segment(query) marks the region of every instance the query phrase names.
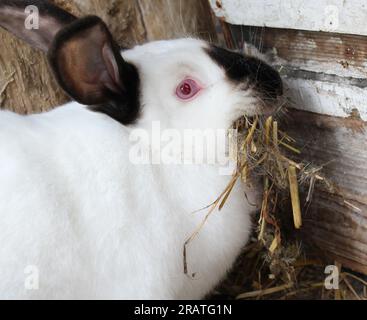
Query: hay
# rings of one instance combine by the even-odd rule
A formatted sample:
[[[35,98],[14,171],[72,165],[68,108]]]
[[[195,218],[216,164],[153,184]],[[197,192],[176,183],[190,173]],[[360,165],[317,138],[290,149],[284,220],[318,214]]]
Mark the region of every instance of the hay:
[[[274,115],[266,118],[256,116],[252,118],[243,117],[234,124],[235,128],[240,132],[238,143],[238,160],[237,169],[231,178],[226,188],[212,204],[205,208],[208,212],[202,222],[184,244],[183,252],[184,272],[188,273],[186,254],[188,244],[193,241],[205,225],[211,214],[223,208],[234,186],[239,179],[250,187],[255,179],[261,178],[263,182],[263,195],[261,209],[257,218],[257,226],[254,234],[231,274],[214,293],[223,298],[250,299],[315,299],[345,299],[349,298],[360,299],[366,299],[366,284],[362,278],[350,273],[341,273],[340,282],[341,290],[326,291],[324,285],[325,275],[322,264],[317,258],[313,259],[306,258],[302,246],[292,234],[302,227],[302,214],[301,209],[305,204],[301,205],[299,193],[299,185],[308,187],[306,204],[311,202],[316,183],[323,183],[328,191],[334,192],[334,187],[321,173],[323,167],[318,167],[306,162],[298,162],[293,159],[300,156],[301,152],[296,145],[296,141],[285,132],[280,130],[278,117]],[[280,203],[288,202],[292,211],[293,223],[284,228],[285,223]]]
[[[274,272],[274,278],[280,274],[291,283],[295,280],[292,263],[296,262],[301,254],[301,246],[297,243],[285,243],[281,226],[281,217],[277,214],[279,210],[279,203],[291,200],[294,230],[300,229],[302,225],[302,217],[299,190],[299,184],[309,184],[309,190],[306,202],[311,201],[315,183],[320,180],[330,189],[331,185],[320,173],[321,168],[317,168],[308,163],[300,163],[293,160],[292,155],[302,153],[295,145],[296,141],[285,132],[279,130],[279,120],[273,116],[262,119],[256,117],[252,119],[244,118],[241,123],[237,124],[239,128],[244,127],[239,154],[239,170],[243,182],[251,185],[251,177],[256,178],[260,175],[264,183],[262,204],[258,220],[257,241],[261,244],[265,254],[265,261]]]
[[[323,167],[318,167],[306,162],[298,162],[293,159],[296,154],[298,158],[301,153],[296,146],[296,141],[286,133],[279,129],[279,120],[274,117],[268,117],[264,119],[255,116],[253,119],[243,118],[234,125],[241,130],[238,167],[236,173],[229,184],[233,184],[233,178],[241,178],[243,182],[251,186],[252,180],[261,176],[263,183],[263,195],[261,208],[258,218],[258,223],[254,236],[237,264],[236,270],[220,288],[221,295],[225,292],[232,298],[243,299],[366,299],[366,282],[359,276],[344,272],[340,272],[340,290],[327,291],[324,287],[325,274],[322,263],[317,259],[306,259],[302,246],[292,235],[302,227],[302,216],[301,207],[310,202],[317,183],[323,183],[328,191],[334,192],[334,187],[321,173]],[[293,223],[283,230],[282,226],[287,224],[282,214],[281,203],[288,202],[293,214]],[[299,193],[299,185],[308,187],[306,203],[301,205]]]

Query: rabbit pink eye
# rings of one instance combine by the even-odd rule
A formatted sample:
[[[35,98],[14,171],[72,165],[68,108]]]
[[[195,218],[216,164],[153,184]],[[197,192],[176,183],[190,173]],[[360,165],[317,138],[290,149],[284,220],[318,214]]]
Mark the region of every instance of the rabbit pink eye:
[[[190,79],[185,79],[179,84],[176,90],[176,93],[177,97],[183,100],[187,100],[193,98],[201,89],[201,88],[194,80]]]

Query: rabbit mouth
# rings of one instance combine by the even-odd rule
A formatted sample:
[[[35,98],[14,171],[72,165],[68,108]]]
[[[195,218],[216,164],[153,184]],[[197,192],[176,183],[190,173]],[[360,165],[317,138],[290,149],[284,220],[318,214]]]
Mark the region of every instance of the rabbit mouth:
[[[286,99],[285,96],[274,97],[270,97],[262,92],[260,92],[253,87],[248,84],[243,84],[237,88],[239,94],[239,98],[236,103],[231,114],[231,120],[235,121],[244,116],[248,117],[261,116],[267,117],[276,115],[282,110],[286,103]]]
[[[284,107],[286,103],[286,99],[283,95],[275,98],[270,98],[266,96],[264,98],[264,94],[258,94],[257,96],[256,94],[257,103],[256,107],[257,111],[257,115],[268,116],[274,116],[280,112]]]

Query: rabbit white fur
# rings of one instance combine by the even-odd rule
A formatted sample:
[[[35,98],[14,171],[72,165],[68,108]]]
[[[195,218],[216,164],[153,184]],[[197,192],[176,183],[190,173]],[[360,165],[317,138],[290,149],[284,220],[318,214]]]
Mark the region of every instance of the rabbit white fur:
[[[25,117],[4,111],[0,112],[0,179],[1,183],[0,202],[0,297],[5,298],[141,298],[148,299],[201,298],[213,288],[228,270],[246,242],[250,229],[250,214],[254,209],[246,201],[240,185],[236,187],[223,210],[212,215],[197,239],[190,244],[188,250],[188,268],[197,275],[192,279],[183,273],[183,244],[202,220],[206,212],[192,213],[210,203],[225,189],[230,177],[219,175],[217,165],[136,165],[129,162],[129,133],[134,128],[149,126],[152,120],[159,120],[164,125],[176,128],[227,128],[238,114],[229,108],[240,98],[233,94],[233,89],[225,79],[224,73],[201,49],[205,44],[195,39],[153,43],[125,52],[126,60],[134,60],[143,72],[142,83],[143,114],[138,124],[127,128],[105,115],[93,112],[75,102],[67,104],[47,113]],[[181,106],[171,94],[171,89],[188,69],[176,67],[182,59],[191,68],[195,68],[203,82],[215,80],[208,92],[191,105]],[[28,265],[37,267],[39,272],[39,290],[27,290],[24,283],[30,275],[23,273]],[[154,55],[160,55],[152,65],[141,52],[149,50],[149,59]],[[186,47],[185,57],[181,57],[182,47]],[[156,86],[166,89],[162,93]],[[156,81],[158,75],[161,83]],[[251,200],[255,195],[249,194]]]
[[[246,243],[251,229],[251,213],[256,209],[249,202],[256,202],[258,191],[236,184],[224,208],[212,214],[197,238],[188,245],[187,256],[189,274],[196,273],[193,278],[183,273],[183,244],[202,221],[208,211],[194,212],[213,202],[229,183],[230,175],[220,175],[216,164],[177,165],[131,163],[129,154],[134,143],[129,138],[132,130],[141,129],[151,132],[152,121],[159,121],[162,130],[172,128],[181,132],[186,129],[228,129],[236,118],[243,114],[252,115],[262,111],[255,89],[230,81],[225,71],[208,53],[209,45],[205,42],[193,39],[176,40],[154,42],[121,52],[124,60],[135,66],[139,73],[140,110],[136,120],[127,125],[123,125],[102,112],[96,112],[77,102],[71,102],[46,113],[26,116],[17,115],[8,111],[0,111],[0,298],[15,299],[190,299],[203,298],[225,275]],[[187,75],[203,84],[204,89],[194,100],[183,102],[175,96],[175,88]],[[116,66],[112,61],[109,71]]]

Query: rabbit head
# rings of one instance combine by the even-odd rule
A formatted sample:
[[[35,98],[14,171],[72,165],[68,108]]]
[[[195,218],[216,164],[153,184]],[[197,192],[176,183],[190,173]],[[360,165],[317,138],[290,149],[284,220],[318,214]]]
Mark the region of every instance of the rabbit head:
[[[95,111],[104,113],[125,125],[146,126],[158,119],[164,127],[181,128],[228,128],[235,119],[242,115],[252,115],[271,111],[271,101],[282,95],[282,84],[279,74],[267,64],[256,58],[225,50],[196,39],[184,39],[153,42],[127,50],[121,50],[114,40],[105,23],[97,16],[89,16],[79,19],[45,1],[14,1],[2,0],[0,4],[0,25],[32,45],[46,52],[52,69],[59,84],[71,98]],[[31,4],[36,5],[39,11],[39,28],[29,30],[24,27],[26,16],[24,8]]]

